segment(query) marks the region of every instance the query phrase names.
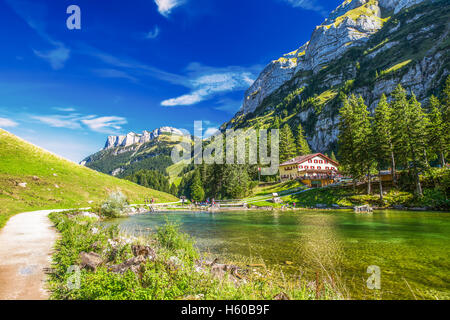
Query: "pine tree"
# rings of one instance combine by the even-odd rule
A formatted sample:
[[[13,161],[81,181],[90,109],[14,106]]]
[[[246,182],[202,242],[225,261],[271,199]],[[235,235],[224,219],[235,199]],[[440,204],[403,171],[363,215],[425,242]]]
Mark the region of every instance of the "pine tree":
[[[397,176],[396,172],[395,167],[397,163],[404,167],[407,167],[407,156],[404,151],[404,141],[408,141],[409,135],[405,126],[406,122],[404,116],[407,111],[409,104],[407,98],[406,92],[401,85],[398,85],[395,90],[391,94],[391,98],[390,107],[392,112],[391,115],[392,140],[394,152],[395,159],[395,163],[393,167],[393,181],[395,186],[397,183]]]
[[[446,82],[442,93],[442,112],[444,121],[448,126],[450,123],[450,75],[446,78]]]
[[[387,101],[386,95],[383,94],[375,110],[372,139],[374,157],[377,162],[379,174],[380,198],[383,202],[383,192],[381,176],[381,169],[390,162],[392,178],[395,176],[395,159],[393,146],[391,125],[392,111]]]
[[[366,106],[362,97],[357,98],[354,94],[348,99],[344,98],[343,106],[340,110],[339,137],[339,153],[343,167],[348,173],[352,175],[355,191],[356,189],[356,182],[362,178],[367,172],[368,176],[368,192],[371,193],[371,185],[370,176],[373,163],[371,154],[370,135],[371,137],[370,114]]]
[[[311,153],[311,151],[307,141],[304,135],[304,131],[300,123],[297,128],[297,130],[296,141],[295,141],[297,148],[297,155],[306,155]]]
[[[250,180],[247,169],[247,165],[227,165],[227,166],[224,188],[224,196],[228,198],[235,199],[239,199],[245,197],[248,192],[249,184]]]
[[[367,175],[367,193],[371,195],[371,173],[374,162],[373,159],[371,139],[372,135],[371,120],[370,112],[365,104],[364,100],[361,95],[358,99],[355,110],[356,121],[357,125],[354,138],[356,147],[358,151],[358,160],[361,166],[365,171]]]
[[[191,188],[191,198],[195,201],[203,201],[205,197],[205,193],[202,184],[201,185],[200,173],[196,170],[194,174],[192,183]]]
[[[330,157],[330,159],[334,160],[332,161],[337,161],[334,151],[332,151]]]
[[[281,121],[279,117],[277,116],[275,116],[274,122],[272,126],[273,129],[279,129],[281,125]]]
[[[421,105],[413,94],[409,101],[406,96],[406,91],[399,85],[392,94],[394,98],[391,105],[394,111],[395,126],[394,139],[394,144],[397,156],[400,160],[404,168],[408,168],[409,173],[414,176],[416,188],[416,193],[419,197],[423,195],[420,180],[420,170],[426,167],[426,135],[427,119]]]
[[[339,111],[340,117],[338,142],[339,140],[339,154],[341,161],[343,171],[351,175],[353,179],[354,190],[356,191],[356,181],[361,175],[361,171],[358,165],[358,159],[354,136],[355,129],[355,122],[354,105],[356,103],[356,98],[353,94],[350,98],[343,96],[343,105]]]
[[[176,183],[172,183],[171,187],[170,188],[170,194],[174,195],[176,196],[178,192],[178,189],[176,185],[174,184]]]
[[[439,100],[435,96],[431,96],[429,102],[429,110],[428,117],[429,119],[427,131],[428,137],[428,145],[431,146],[433,152],[439,155],[440,162],[442,167],[445,167],[445,153],[449,147],[446,143],[446,136],[445,127],[443,121],[442,108]]]
[[[442,97],[441,102],[442,108],[441,112],[442,114],[443,124],[444,128],[443,129],[445,136],[445,141],[446,149],[444,152],[444,156],[449,156],[450,148],[450,75],[446,78],[446,82],[442,93]]]
[[[284,162],[295,157],[296,155],[296,148],[294,138],[291,130],[288,124],[285,124],[282,129],[280,133],[280,162]]]
[[[421,105],[417,100],[414,93],[409,101],[409,109],[408,120],[409,118],[408,128],[410,133],[409,150],[412,162],[412,168],[416,181],[416,188],[418,197],[423,195],[419,174],[420,170],[428,166],[426,156],[426,129],[428,124],[426,115]]]

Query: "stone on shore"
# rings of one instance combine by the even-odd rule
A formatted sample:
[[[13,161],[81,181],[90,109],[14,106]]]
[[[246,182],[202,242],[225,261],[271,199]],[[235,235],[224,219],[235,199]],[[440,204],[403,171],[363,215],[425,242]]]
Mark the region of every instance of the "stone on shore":
[[[101,256],[96,253],[92,252],[88,253],[84,252],[81,252],[79,256],[81,260],[81,268],[85,268],[92,271],[95,271],[97,267],[103,263],[103,258],[102,260]]]

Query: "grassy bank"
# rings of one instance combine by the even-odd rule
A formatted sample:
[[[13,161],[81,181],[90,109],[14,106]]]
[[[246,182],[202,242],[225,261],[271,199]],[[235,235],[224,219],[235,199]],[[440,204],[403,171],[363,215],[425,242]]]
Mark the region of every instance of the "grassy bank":
[[[108,175],[102,174],[61,158],[24,141],[0,128],[0,229],[12,215],[20,212],[47,209],[87,207],[95,205],[107,197],[109,193],[120,190],[127,196],[131,203],[138,202],[142,203],[145,197],[152,197],[158,202],[166,202],[177,201],[175,197],[165,193],[142,187],[128,181],[118,179]]]
[[[117,227],[103,227],[94,219],[73,213],[54,213],[49,216],[61,234],[61,238],[56,245],[56,251],[53,257],[53,271],[49,276],[49,287],[52,299],[85,299],[89,300],[106,299],[110,300],[123,299],[159,299],[163,300],[186,299],[206,300],[227,299],[233,300],[250,299],[273,299],[280,295],[293,299],[343,299],[334,282],[319,278],[315,281],[309,282],[305,280],[289,280],[284,278],[283,274],[267,269],[263,266],[232,265],[228,262],[221,264],[206,261],[195,248],[193,240],[186,235],[179,232],[176,226],[168,224],[149,235],[140,237],[131,237],[120,233]],[[96,254],[102,262],[94,269],[81,268],[79,288],[69,289],[68,282],[74,274],[66,272],[70,266],[75,265],[83,267],[79,255],[83,252]],[[135,269],[129,269],[122,274],[113,272],[118,264],[130,262],[137,257],[134,249],[136,245],[147,248],[154,253],[143,261]]]

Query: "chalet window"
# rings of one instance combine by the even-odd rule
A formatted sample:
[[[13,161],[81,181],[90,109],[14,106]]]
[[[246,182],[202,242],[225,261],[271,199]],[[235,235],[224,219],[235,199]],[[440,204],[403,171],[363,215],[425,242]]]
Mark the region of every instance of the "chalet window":
[[[329,167],[325,167],[326,170],[329,170]]]
[[[320,170],[321,170],[321,166],[318,166],[317,169]]]
[[[308,169],[308,166],[303,167],[306,169]]]
[[[313,169],[316,167],[312,166],[309,168]]]
[[[323,160],[319,160],[319,163],[322,164],[323,162]]]
[[[308,163],[312,163],[312,160],[308,160]]]
[[[314,163],[318,163],[318,160],[314,160]]]
[[[300,169],[304,167],[302,166],[301,164],[299,167]]]

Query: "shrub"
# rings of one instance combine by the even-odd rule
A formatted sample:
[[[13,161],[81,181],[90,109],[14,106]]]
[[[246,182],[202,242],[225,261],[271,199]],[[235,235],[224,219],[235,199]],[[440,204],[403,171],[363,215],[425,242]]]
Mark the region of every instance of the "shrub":
[[[123,193],[119,192],[115,192],[110,194],[108,199],[102,204],[101,209],[102,213],[106,216],[111,217],[118,217],[122,215],[128,208],[128,201],[126,197]]]
[[[192,258],[197,257],[197,252],[194,246],[194,242],[192,240],[187,234],[181,233],[179,229],[179,225],[166,221],[166,224],[162,226],[157,228],[157,232],[156,236],[159,243],[164,247],[170,250],[175,251],[182,251],[188,256]]]

